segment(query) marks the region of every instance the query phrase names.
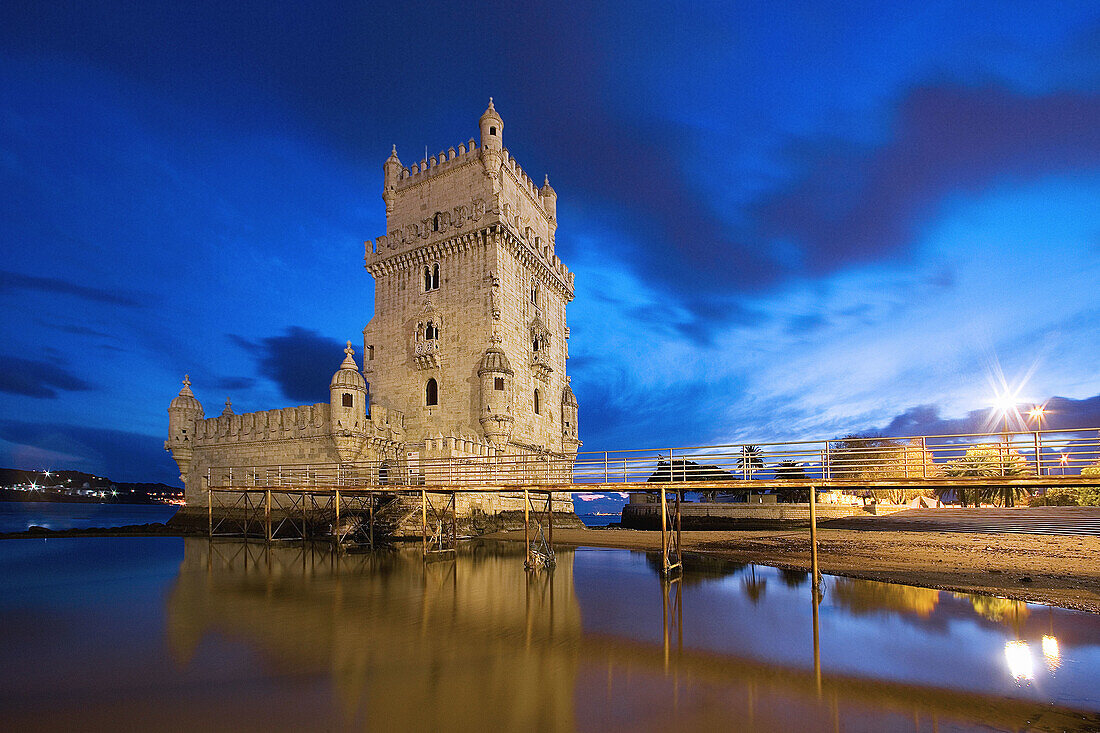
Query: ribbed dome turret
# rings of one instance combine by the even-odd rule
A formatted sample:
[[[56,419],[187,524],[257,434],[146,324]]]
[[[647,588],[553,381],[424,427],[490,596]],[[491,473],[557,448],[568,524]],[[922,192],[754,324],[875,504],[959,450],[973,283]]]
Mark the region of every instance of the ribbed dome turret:
[[[494,121],[502,122],[501,118],[495,109],[492,97],[490,97],[489,104],[479,121],[496,120]]]
[[[478,373],[480,375],[487,372],[502,373],[510,375],[515,374],[507,357],[503,351],[498,345],[494,343],[488,347],[481,361]]]
[[[553,188],[549,182],[548,173],[544,179],[544,185],[538,190],[542,196],[556,196],[556,192]]]
[[[171,402],[169,406],[169,410],[178,408],[182,409],[195,410],[202,413],[203,409],[201,405],[194,395],[190,387],[189,375],[185,375],[183,382],[183,386],[179,393]]]
[[[366,383],[353,357],[354,351],[351,346],[352,342],[348,341],[345,351],[346,356],[340,367],[333,377],[330,383],[330,390],[347,388],[366,391]]]

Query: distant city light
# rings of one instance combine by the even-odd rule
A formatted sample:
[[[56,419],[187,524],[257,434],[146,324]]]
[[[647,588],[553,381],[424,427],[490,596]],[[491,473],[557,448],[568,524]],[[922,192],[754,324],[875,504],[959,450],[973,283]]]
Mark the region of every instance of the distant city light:
[[[1009,672],[1016,681],[1031,681],[1034,677],[1034,667],[1028,643],[1022,640],[1011,640],[1005,643],[1005,656]]]

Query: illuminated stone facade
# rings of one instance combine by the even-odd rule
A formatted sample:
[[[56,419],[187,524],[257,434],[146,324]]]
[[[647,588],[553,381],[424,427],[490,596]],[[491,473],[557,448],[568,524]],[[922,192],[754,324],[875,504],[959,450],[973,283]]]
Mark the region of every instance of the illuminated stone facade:
[[[504,124],[491,103],[480,119],[480,146],[473,139],[409,167],[402,164],[394,150],[383,165],[387,233],[366,244],[365,267],[375,280],[375,312],[363,332],[363,368],[360,372],[349,343],[344,361],[330,382],[330,402],[235,416],[229,405],[219,418],[206,418],[187,381],[171,406],[168,448],[179,465],[189,504],[202,500],[202,477],[226,467],[386,461],[393,464],[389,476],[413,474],[423,461],[521,456],[572,457],[578,449],[577,402],[566,375],[567,343],[566,307],[574,295],[574,276],[555,255],[556,193],[547,180],[537,187],[502,144]],[[520,506],[513,500],[486,497],[461,503],[491,511]],[[571,511],[571,503],[564,494],[558,506]]]

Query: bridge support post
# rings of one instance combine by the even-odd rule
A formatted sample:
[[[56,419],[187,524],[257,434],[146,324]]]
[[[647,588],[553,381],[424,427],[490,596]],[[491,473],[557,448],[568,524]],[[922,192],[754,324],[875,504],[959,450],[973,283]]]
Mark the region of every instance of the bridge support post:
[[[265,489],[265,536],[266,542],[270,543],[272,539],[271,512],[271,493],[270,489]]]
[[[820,582],[820,576],[818,564],[817,545],[816,508],[816,487],[810,485],[810,528],[811,562],[812,587],[816,597]]]
[[[678,491],[676,491],[674,527],[669,527],[669,519],[667,496],[667,488],[662,487],[660,491],[661,499],[661,533],[662,555],[662,574],[666,577],[682,572],[680,504]]]
[[[535,493],[545,494],[545,503],[540,510],[531,503],[531,489],[524,487],[524,511],[525,523],[524,528],[526,553],[525,566],[529,571],[540,566],[550,568],[555,567],[556,559],[553,547],[553,494],[551,490],[539,491]]]

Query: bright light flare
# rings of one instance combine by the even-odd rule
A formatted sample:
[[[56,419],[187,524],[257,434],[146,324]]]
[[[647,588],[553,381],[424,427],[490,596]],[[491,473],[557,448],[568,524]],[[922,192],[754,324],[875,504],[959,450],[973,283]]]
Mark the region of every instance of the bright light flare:
[[[1005,643],[1005,657],[1009,672],[1017,682],[1034,680],[1034,666],[1028,642],[1021,640],[1010,640]]]

